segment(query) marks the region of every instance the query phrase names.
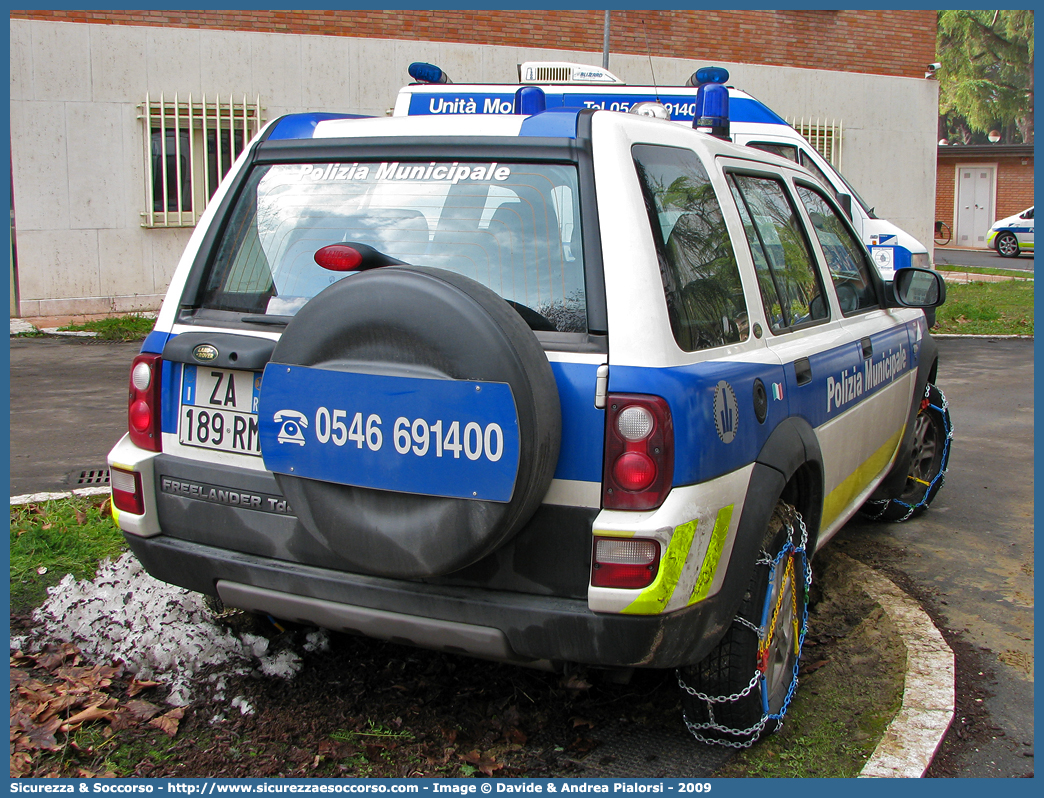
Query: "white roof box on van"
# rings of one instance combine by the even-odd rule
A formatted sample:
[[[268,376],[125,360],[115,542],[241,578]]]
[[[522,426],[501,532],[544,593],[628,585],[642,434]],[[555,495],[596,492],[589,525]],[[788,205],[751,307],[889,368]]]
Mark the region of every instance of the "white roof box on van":
[[[566,62],[524,62],[519,67],[519,82],[525,84],[612,84],[625,85],[624,82],[607,70],[600,67]]]

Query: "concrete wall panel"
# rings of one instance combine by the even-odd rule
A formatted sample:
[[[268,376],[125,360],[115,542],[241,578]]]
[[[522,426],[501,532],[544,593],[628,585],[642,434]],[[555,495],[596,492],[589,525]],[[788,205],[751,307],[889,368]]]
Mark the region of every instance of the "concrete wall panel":
[[[353,107],[351,96],[354,83],[351,65],[351,49],[347,40],[330,37],[309,36],[300,38],[300,83],[301,91],[300,102],[302,108],[311,111],[327,110],[331,107],[349,109]]]
[[[175,93],[186,97],[190,93],[197,95],[207,88],[202,79],[201,31],[155,28],[148,28],[146,34],[146,51],[145,58],[147,82],[146,88],[152,98],[156,98],[162,93],[167,98],[172,98]],[[224,69],[228,66],[223,59],[217,62]],[[208,31],[206,38],[212,37]]]
[[[70,224],[68,186],[66,121],[64,104],[47,102],[11,102],[11,153],[18,231],[68,229]]]
[[[112,103],[67,103],[65,107],[68,142],[68,174],[70,226],[74,229],[112,229],[120,226],[126,215],[124,203],[126,182],[125,173],[129,159],[123,148],[122,125],[122,106]]]
[[[154,281],[151,274],[141,268],[147,253],[147,245],[139,232],[133,229],[105,230],[99,232],[98,245],[100,292],[107,296],[146,294],[150,295],[156,293]]]
[[[33,98],[42,101],[85,101],[90,99],[90,31],[88,26],[69,23],[56,23],[31,27],[31,45],[33,49]]]
[[[142,102],[147,88],[146,55],[147,29],[138,27],[112,26],[90,26],[91,101],[102,103],[126,102],[129,97],[138,97]]]
[[[32,79],[33,71],[32,61],[31,28],[23,24],[15,24],[10,27],[10,79],[9,88],[11,101],[29,100],[33,99],[33,83]]]
[[[100,295],[98,252],[98,232],[93,230],[59,230],[18,231],[19,278],[22,298],[31,299],[44,299],[74,297],[96,297]]]

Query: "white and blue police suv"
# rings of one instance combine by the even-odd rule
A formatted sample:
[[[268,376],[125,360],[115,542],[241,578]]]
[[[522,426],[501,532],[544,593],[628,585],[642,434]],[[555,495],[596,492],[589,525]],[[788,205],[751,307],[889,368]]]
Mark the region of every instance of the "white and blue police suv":
[[[129,546],[152,575],[246,610],[419,646],[532,665],[677,668],[690,730],[700,739],[742,745],[775,728],[792,699],[803,636],[811,557],[861,506],[895,519],[925,508],[941,484],[949,449],[948,410],[934,386],[938,355],[921,311],[943,302],[944,287],[937,273],[910,267],[886,286],[833,194],[796,163],[655,118],[590,109],[545,110],[540,88],[520,89],[511,115],[365,119],[312,114],[284,116],[267,125],[223,182],[185,250],[152,334],[131,367],[128,433],[109,454],[114,505]]]

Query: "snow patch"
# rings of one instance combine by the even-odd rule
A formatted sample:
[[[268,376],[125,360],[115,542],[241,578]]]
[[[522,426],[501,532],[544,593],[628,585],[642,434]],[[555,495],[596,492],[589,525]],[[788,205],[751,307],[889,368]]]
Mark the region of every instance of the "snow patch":
[[[163,680],[171,686],[167,703],[180,707],[192,701],[191,683],[203,668],[218,668],[222,674],[246,673],[255,664],[265,675],[291,679],[301,668],[301,658],[292,651],[269,652],[270,644],[264,637],[248,634],[238,636],[212,622],[201,595],[163,583],[149,576],[131,553],[126,553],[115,562],[103,561],[93,581],[77,581],[71,574],[64,577],[58,585],[48,590],[49,598],[34,614],[34,620],[42,627],[33,634],[74,643],[88,656],[103,661],[120,661],[140,679]],[[215,684],[217,694],[224,694],[225,680],[222,675]]]
[[[234,709],[238,708],[242,715],[250,715],[254,714],[254,709],[247,699],[238,695],[237,697],[233,698],[231,702],[231,707]]]

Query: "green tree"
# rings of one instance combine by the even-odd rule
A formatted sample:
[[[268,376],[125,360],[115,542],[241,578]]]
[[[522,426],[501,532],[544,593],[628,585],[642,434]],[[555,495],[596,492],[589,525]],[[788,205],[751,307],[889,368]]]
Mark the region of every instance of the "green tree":
[[[950,129],[973,131],[983,133],[993,129],[1014,126],[1022,143],[1033,143],[1033,28],[1034,12],[1030,10],[948,10],[938,12],[937,55],[942,66],[939,71],[940,91],[940,114],[947,117]]]

